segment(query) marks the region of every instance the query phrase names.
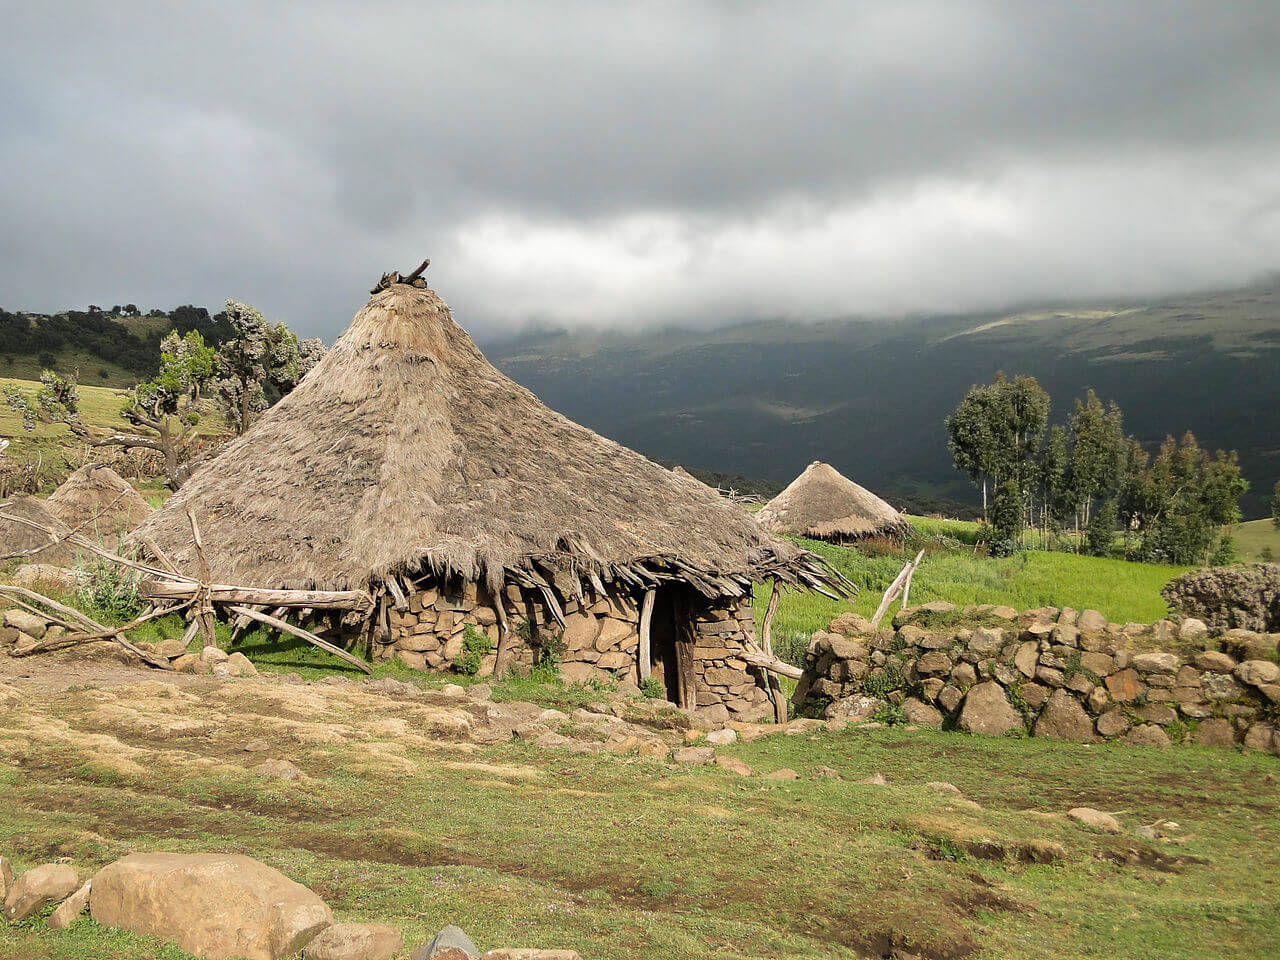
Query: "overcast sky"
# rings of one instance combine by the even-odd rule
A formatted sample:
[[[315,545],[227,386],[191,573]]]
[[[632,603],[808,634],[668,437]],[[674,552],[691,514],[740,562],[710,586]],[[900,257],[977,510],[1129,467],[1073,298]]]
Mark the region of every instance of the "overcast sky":
[[[304,333],[330,338],[343,327],[382,271],[433,258],[428,276],[463,323],[481,334],[529,322],[607,325],[977,310],[1028,299],[1141,294],[1245,283],[1280,264],[1280,2],[963,2],[478,3],[44,2],[0,0],[0,307],[39,310],[131,302],[146,307],[245,299]]]

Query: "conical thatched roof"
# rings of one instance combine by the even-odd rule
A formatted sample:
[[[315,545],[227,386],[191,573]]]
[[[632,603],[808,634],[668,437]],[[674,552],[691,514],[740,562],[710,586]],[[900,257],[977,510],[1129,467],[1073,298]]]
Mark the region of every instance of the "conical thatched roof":
[[[50,512],[43,501],[27,496],[19,496],[7,501],[0,501],[0,515],[6,514],[40,524],[44,530],[0,517],[0,563],[13,559],[21,559],[25,562],[61,565],[72,565],[76,558],[76,550],[61,540],[71,534],[71,530]],[[56,535],[45,531],[56,531]]]
[[[66,525],[87,538],[118,536],[134,529],[151,514],[152,509],[131,485],[110,468],[102,465],[86,464],[71,474],[46,501],[47,509]]]
[[[185,509],[194,507],[215,580],[265,587],[360,589],[390,574],[428,571],[497,583],[522,576],[553,577],[564,591],[581,576],[640,583],[663,577],[687,580],[707,593],[743,591],[750,580],[771,576],[806,585],[838,584],[815,557],[763,532],[752,519],[713,494],[550,410],[529,392],[491,366],[437,295],[423,286],[394,282],[375,293],[324,358],[296,388],[193,477],[136,532],[149,535],[189,574],[196,571]]]
[[[843,475],[826,463],[815,461],[785,489],[756,514],[756,519],[766,530],[815,539],[843,540],[871,536],[899,536],[906,532],[907,524],[901,514],[883,500]]]

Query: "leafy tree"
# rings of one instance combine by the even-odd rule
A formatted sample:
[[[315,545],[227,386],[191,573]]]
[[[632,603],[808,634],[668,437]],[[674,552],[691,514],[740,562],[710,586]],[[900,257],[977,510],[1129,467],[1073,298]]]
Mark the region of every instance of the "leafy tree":
[[[1241,473],[1236,455],[1219,451],[1214,458],[1200,448],[1194,436],[1189,432],[1179,441],[1167,438],[1144,476],[1146,504],[1142,519],[1143,551],[1146,559],[1177,563],[1209,562],[1221,547],[1220,527],[1240,520],[1239,499],[1249,487]]]
[[[998,556],[1009,555],[1017,550],[1020,545],[1024,529],[1024,500],[1022,491],[1015,480],[1007,479],[997,489],[991,514],[991,554]]]
[[[1086,532],[1086,550],[1090,555],[1104,557],[1110,555],[1118,514],[1118,504],[1114,497],[1103,502],[1099,508],[1090,518]]]
[[[1077,513],[1077,525],[1088,522],[1093,501],[1114,490],[1119,485],[1121,464],[1126,445],[1121,411],[1114,402],[1105,408],[1094,392],[1089,390],[1084,401],[1077,400],[1068,421],[1071,446],[1071,457],[1069,486],[1074,507]]]
[[[178,378],[178,385],[191,395],[193,401],[198,402],[203,389],[213,378],[216,351],[205,344],[204,338],[198,330],[192,329],[181,337],[176,330],[169,332],[161,342],[161,370],[163,376],[166,369],[171,369]]]
[[[1280,480],[1275,485],[1270,503],[1272,520],[1274,526],[1280,530]]]
[[[1067,432],[1063,426],[1055,425],[1050,429],[1048,439],[1039,456],[1039,478],[1042,526],[1046,535],[1051,531],[1060,531],[1064,520],[1075,506],[1072,501],[1069,469],[1070,461]]]
[[[283,324],[271,325],[255,307],[229,299],[226,304],[226,315],[234,336],[221,345],[213,362],[215,378],[213,384],[228,425],[237,435],[245,432],[263,410],[293,388],[326,352],[319,339],[300,340]]]
[[[1018,376],[1011,380],[1000,372],[990,385],[972,387],[947,420],[948,443],[955,465],[981,487],[986,515],[988,481],[1000,486],[1011,478],[1024,498],[1030,497],[1038,476],[1038,452],[1047,422],[1050,404],[1048,395],[1033,377]]]

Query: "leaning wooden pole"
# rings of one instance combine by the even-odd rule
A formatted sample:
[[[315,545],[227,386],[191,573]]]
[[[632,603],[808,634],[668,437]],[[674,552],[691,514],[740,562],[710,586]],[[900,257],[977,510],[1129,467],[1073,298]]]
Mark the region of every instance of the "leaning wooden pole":
[[[201,574],[200,582],[192,604],[195,621],[199,626],[205,648],[217,646],[215,627],[214,607],[211,597],[211,587],[212,577],[211,570],[204,553],[202,538],[194,511],[189,505],[186,512],[192,531],[194,546]]]
[[[296,627],[280,619],[247,607],[233,605],[228,608],[233,612],[273,627],[278,630],[295,636],[355,666],[367,674],[372,674],[372,667],[366,662],[335,645],[300,627]]]
[[[653,589],[648,589],[643,596],[639,620],[639,641],[637,653],[638,676],[641,682],[651,677],[651,630],[652,616],[657,592]]]
[[[771,639],[772,625],[780,599],[780,583],[775,579],[763,622],[761,634],[761,645],[763,653],[770,658],[774,656]],[[776,721],[780,724],[786,724],[788,717],[788,707],[776,673],[766,668],[766,675],[770,696],[773,703]]]
[[[908,582],[916,567],[921,561],[924,555],[923,548],[913,560],[908,562],[887,589],[871,621],[872,627],[878,627],[880,621],[896,597],[903,591],[904,585]]]

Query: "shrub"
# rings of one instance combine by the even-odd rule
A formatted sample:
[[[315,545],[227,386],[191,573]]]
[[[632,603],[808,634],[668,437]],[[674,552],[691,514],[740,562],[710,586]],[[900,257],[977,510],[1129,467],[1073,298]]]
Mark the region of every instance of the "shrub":
[[[1115,499],[1109,499],[1102,503],[1090,519],[1086,530],[1085,541],[1086,552],[1094,556],[1105,557],[1110,555],[1118,516],[1118,507]]]
[[[464,675],[475,676],[479,672],[483,659],[492,650],[492,643],[486,634],[469,624],[464,629],[462,650],[454,660],[454,667],[457,672]]]
[[[665,699],[665,689],[662,681],[655,677],[651,676],[643,678],[639,686],[643,696],[650,699]]]
[[[862,689],[864,694],[879,699],[885,699],[891,693],[902,689],[905,684],[905,678],[898,666],[889,662],[882,669],[881,673],[871,673],[863,680]]]
[[[908,719],[904,710],[900,705],[886,704],[872,715],[871,719],[887,726],[895,726],[908,724]]]
[[[140,573],[124,566],[95,556],[92,561],[85,561],[77,567],[78,580],[76,594],[77,602],[81,607],[107,618],[128,619],[137,614],[142,605],[138,590]]]

